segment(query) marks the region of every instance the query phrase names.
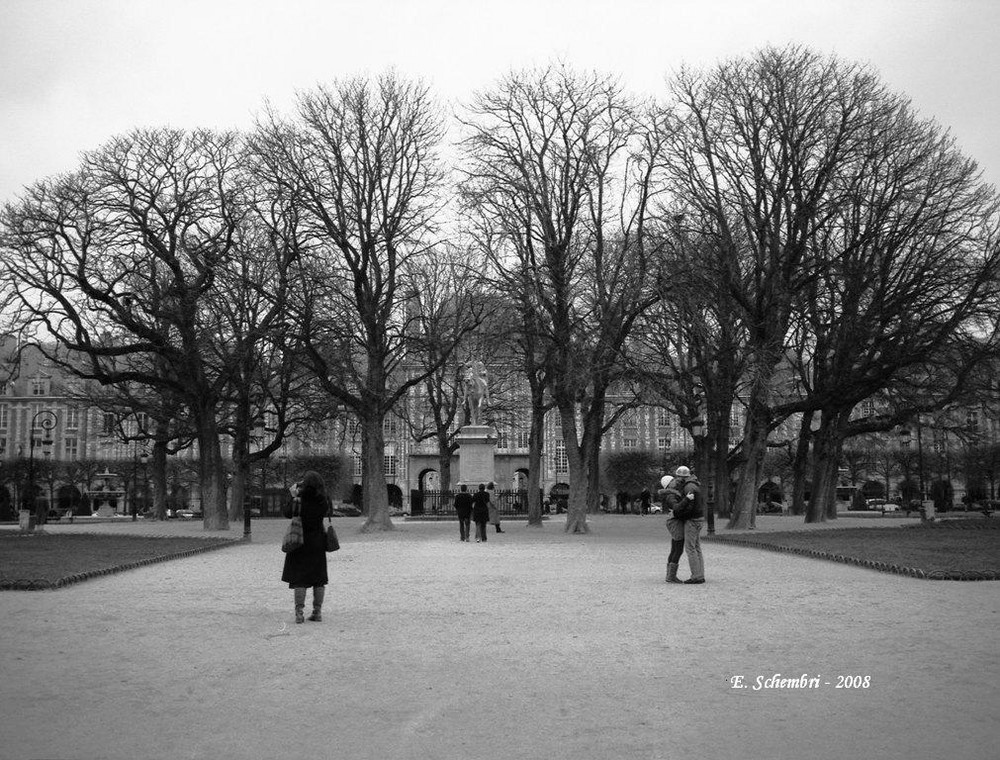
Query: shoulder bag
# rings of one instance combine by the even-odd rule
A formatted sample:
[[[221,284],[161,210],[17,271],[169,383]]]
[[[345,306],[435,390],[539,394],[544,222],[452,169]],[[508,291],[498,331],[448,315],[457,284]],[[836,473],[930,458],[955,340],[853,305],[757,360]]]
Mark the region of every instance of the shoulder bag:
[[[281,547],[283,552],[287,553],[294,551],[303,545],[303,531],[301,518],[299,508],[300,502],[298,497],[293,499],[292,512],[293,516],[284,536]]]

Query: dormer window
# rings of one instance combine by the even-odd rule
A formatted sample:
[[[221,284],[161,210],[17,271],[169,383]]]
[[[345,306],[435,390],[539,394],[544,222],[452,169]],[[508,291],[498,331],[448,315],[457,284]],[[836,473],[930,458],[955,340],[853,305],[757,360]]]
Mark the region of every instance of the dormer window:
[[[30,379],[30,395],[35,396],[45,396],[49,395],[50,385],[51,379],[47,377],[37,376]]]

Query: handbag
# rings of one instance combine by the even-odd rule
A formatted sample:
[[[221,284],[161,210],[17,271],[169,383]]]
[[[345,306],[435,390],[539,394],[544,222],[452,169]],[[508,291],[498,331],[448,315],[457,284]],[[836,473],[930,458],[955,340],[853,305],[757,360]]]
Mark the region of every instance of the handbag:
[[[326,552],[333,552],[340,549],[340,545],[337,534],[332,524],[332,519],[328,517],[328,524],[326,532]]]
[[[293,516],[284,536],[281,547],[283,552],[287,553],[294,551],[302,546],[304,541],[301,517],[299,513],[299,498],[293,499]]]

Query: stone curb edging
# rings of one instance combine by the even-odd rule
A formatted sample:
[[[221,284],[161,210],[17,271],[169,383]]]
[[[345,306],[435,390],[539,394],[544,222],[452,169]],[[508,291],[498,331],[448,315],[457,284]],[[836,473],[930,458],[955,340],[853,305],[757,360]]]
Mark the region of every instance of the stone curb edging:
[[[42,579],[0,579],[0,591],[9,590],[25,590],[29,591],[50,590],[67,586],[100,576],[118,573],[157,563],[191,556],[225,547],[244,544],[244,540],[210,537],[196,539],[207,543],[206,545],[167,554],[150,557],[144,559],[104,568],[72,574],[53,581]],[[176,536],[147,536],[147,538],[176,538]]]
[[[945,571],[941,570],[927,571],[917,568],[905,567],[886,562],[867,560],[850,556],[806,548],[783,546],[750,539],[726,536],[712,536],[711,538],[703,537],[702,541],[728,544],[783,553],[787,553],[827,560],[864,567],[873,570],[929,580],[979,581],[1000,580],[1000,571]]]

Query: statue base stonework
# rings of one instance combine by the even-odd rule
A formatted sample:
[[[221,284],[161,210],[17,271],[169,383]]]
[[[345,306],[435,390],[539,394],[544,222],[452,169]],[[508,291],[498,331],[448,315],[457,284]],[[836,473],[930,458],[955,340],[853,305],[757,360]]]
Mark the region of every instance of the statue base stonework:
[[[495,481],[495,472],[494,461],[496,437],[495,431],[490,426],[468,425],[461,428],[457,435],[458,447],[458,482],[467,484],[470,491],[475,491],[480,483],[486,484]]]

